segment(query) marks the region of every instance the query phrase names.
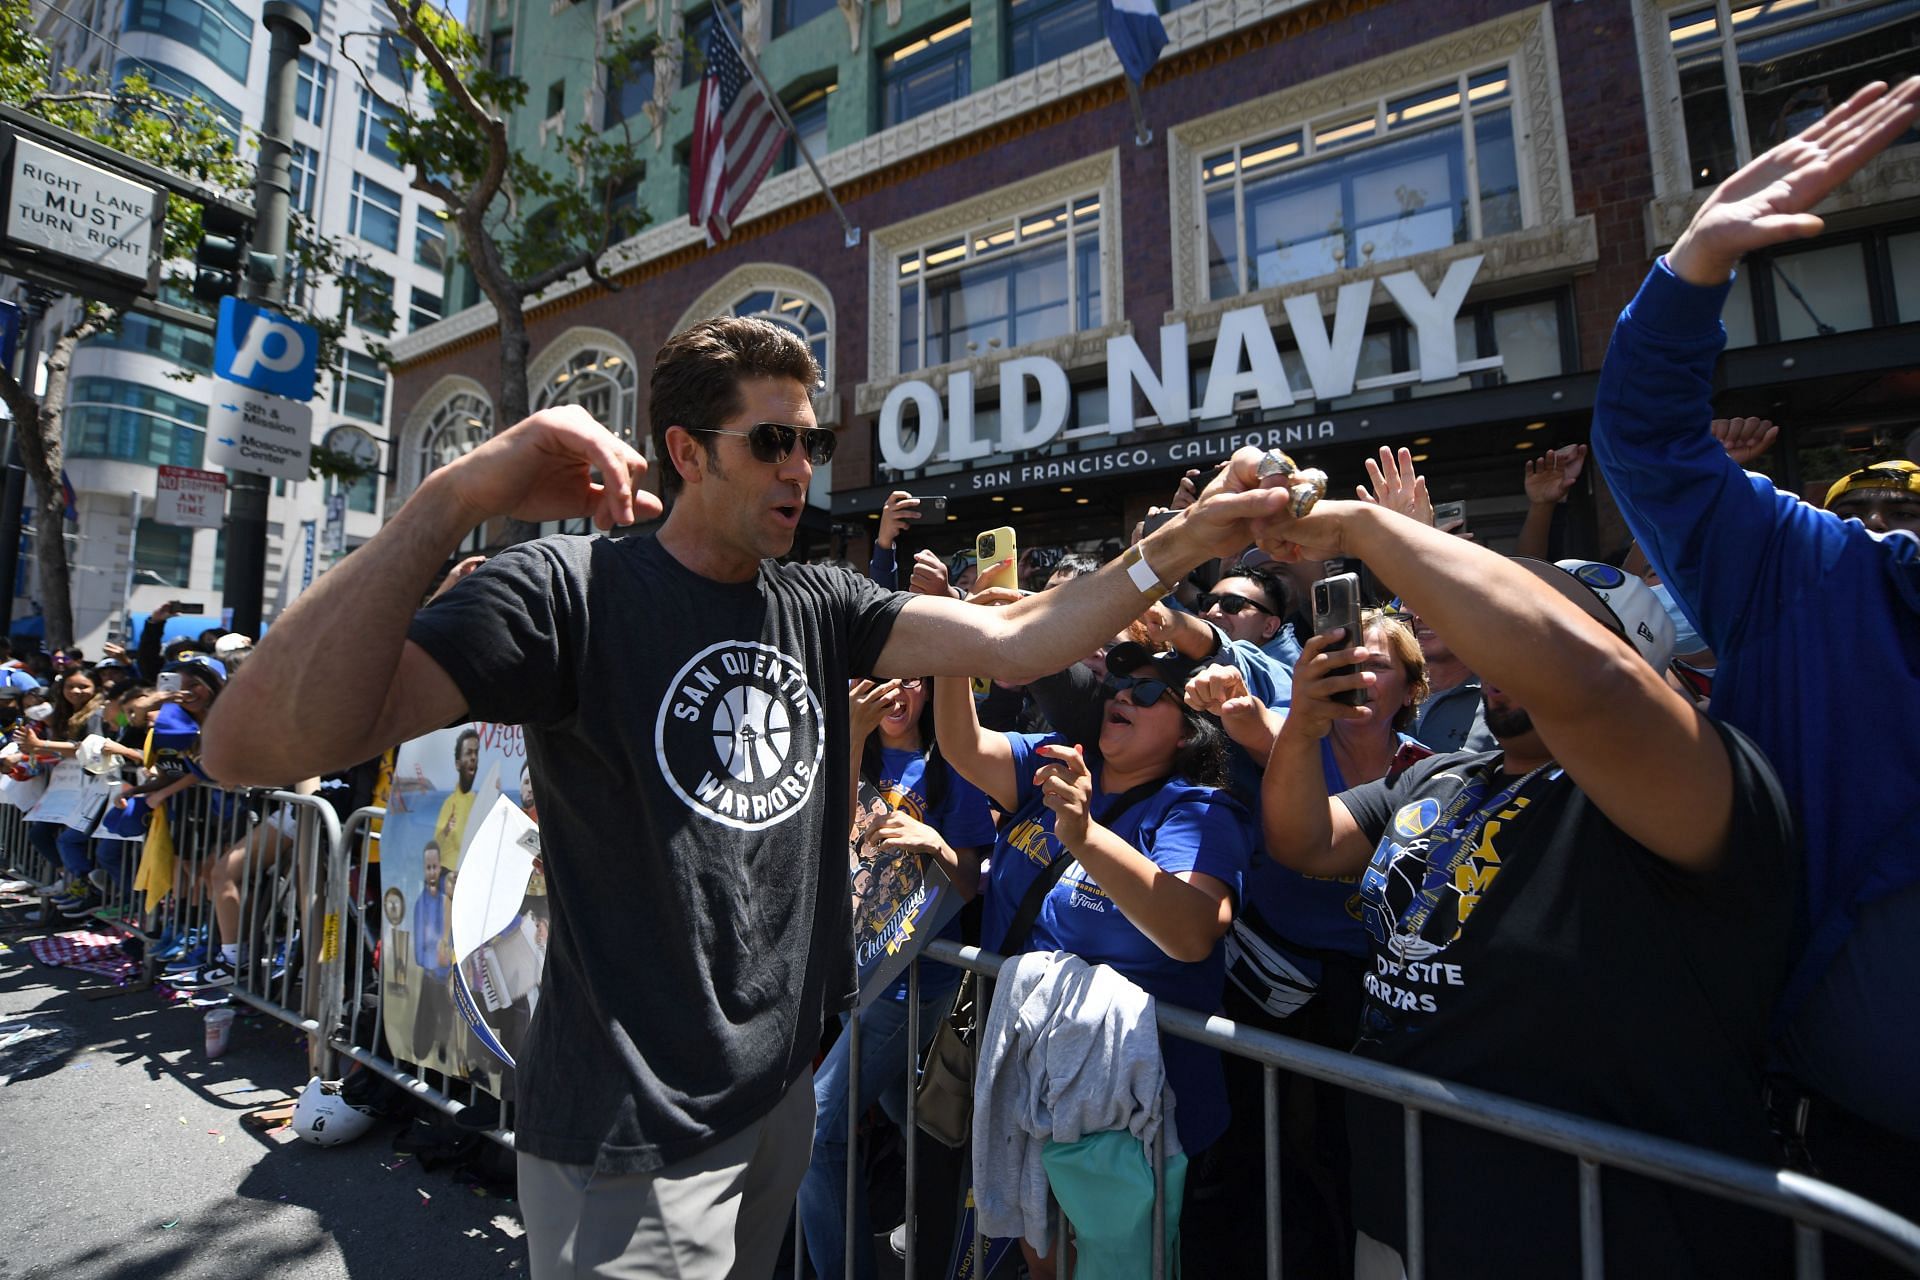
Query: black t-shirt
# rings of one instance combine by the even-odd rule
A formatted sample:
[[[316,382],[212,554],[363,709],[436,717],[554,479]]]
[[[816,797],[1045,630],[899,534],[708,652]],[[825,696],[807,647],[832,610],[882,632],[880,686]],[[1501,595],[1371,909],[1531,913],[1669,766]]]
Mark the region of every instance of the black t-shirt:
[[[524,725],[537,789],[553,927],[541,995],[519,1071],[517,1145],[542,1159],[643,1173],[683,1160],[763,1116],[810,1065],[827,1010],[847,1007],[854,989],[845,852],[848,810],[847,680],[870,674],[905,598],[841,569],[763,562],[753,582],[723,585],[689,572],[649,535],[618,538],[551,537],[517,546],[493,559],[415,617],[409,634],[454,678],[474,719]]]
[[[1768,1013],[1786,973],[1798,849],[1789,808],[1772,768],[1753,743],[1719,725],[1732,765],[1734,804],[1726,856],[1709,874],[1681,870],[1622,833],[1558,768],[1543,771],[1512,795],[1497,753],[1439,755],[1339,797],[1377,849],[1361,890],[1373,936],[1358,1054],[1432,1075],[1766,1163],[1778,1163],[1761,1104],[1761,1060]],[[1575,1159],[1428,1117],[1423,1132],[1428,1276],[1578,1276]],[[1782,1233],[1714,1203],[1610,1172],[1602,1180],[1608,1273],[1631,1276],[1770,1274],[1789,1256]],[[1350,1104],[1356,1226],[1369,1235],[1405,1251],[1401,1108],[1354,1095]],[[1426,877],[1427,859],[1447,866],[1445,831],[1471,830],[1483,805],[1486,820],[1451,877]],[[1469,786],[1479,789],[1451,826],[1441,820]]]

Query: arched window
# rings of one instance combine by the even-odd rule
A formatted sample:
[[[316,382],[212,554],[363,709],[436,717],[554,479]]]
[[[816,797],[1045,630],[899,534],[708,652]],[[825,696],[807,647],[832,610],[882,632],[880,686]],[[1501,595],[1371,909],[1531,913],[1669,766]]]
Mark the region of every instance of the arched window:
[[[448,398],[434,414],[419,439],[416,474],[421,479],[438,468],[458,459],[489,439],[493,429],[493,408],[485,397],[469,392],[459,392]]]
[[[572,403],[582,407],[601,423],[644,453],[646,449],[636,430],[636,400],[637,376],[631,358],[594,345],[578,350],[551,373],[537,389],[534,404],[535,410]]]
[[[793,330],[808,346],[821,369],[825,384],[831,386],[829,355],[831,327],[825,310],[808,298],[784,288],[754,290],[737,299],[729,309],[734,316],[768,320]]]

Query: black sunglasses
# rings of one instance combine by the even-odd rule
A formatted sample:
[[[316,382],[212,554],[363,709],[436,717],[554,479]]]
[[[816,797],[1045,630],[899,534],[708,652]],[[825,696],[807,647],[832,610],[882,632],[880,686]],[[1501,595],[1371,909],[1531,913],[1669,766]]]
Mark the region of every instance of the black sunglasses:
[[[697,428],[692,429],[703,433],[744,437],[754,458],[762,463],[778,464],[787,460],[798,439],[804,439],[807,459],[813,466],[822,466],[831,461],[838,439],[831,430],[820,428],[801,428],[782,423],[762,422],[749,429]]]
[[[1218,593],[1206,592],[1199,595],[1196,602],[1199,610],[1203,614],[1211,610],[1217,605],[1221,612],[1230,616],[1239,614],[1250,607],[1268,616],[1275,616],[1274,611],[1257,602],[1235,593]]]
[[[1141,707],[1152,707],[1164,695],[1169,692],[1170,687],[1166,681],[1154,676],[1111,676],[1108,682],[1116,693],[1128,690],[1132,690],[1134,704]]]

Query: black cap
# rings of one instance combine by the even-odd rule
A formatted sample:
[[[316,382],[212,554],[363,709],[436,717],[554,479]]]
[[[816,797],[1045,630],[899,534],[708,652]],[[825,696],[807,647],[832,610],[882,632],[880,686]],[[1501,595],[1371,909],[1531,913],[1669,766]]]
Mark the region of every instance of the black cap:
[[[1177,692],[1183,691],[1186,684],[1202,665],[1172,650],[1156,653],[1143,644],[1127,641],[1110,647],[1105,661],[1109,672],[1115,675],[1133,675],[1144,667],[1151,667],[1158,676]]]

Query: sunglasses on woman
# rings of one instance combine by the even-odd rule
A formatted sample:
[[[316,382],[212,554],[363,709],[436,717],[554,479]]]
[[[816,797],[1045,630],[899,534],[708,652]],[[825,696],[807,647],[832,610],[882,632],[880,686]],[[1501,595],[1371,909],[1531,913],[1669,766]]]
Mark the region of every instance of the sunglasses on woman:
[[[697,432],[742,437],[746,439],[752,456],[762,463],[778,464],[786,461],[798,440],[804,439],[807,459],[813,466],[824,466],[832,459],[838,439],[831,430],[820,428],[802,428],[783,423],[763,422],[747,429],[693,428]]]
[[[1157,677],[1143,676],[1111,676],[1108,682],[1116,693],[1128,690],[1133,691],[1133,704],[1142,707],[1151,707],[1171,689],[1167,682]]]
[[[1199,594],[1197,601],[1198,611],[1204,614],[1217,606],[1223,614],[1231,616],[1237,615],[1249,607],[1269,616],[1275,616],[1274,611],[1255,601],[1234,593],[1217,593],[1207,592]]]

